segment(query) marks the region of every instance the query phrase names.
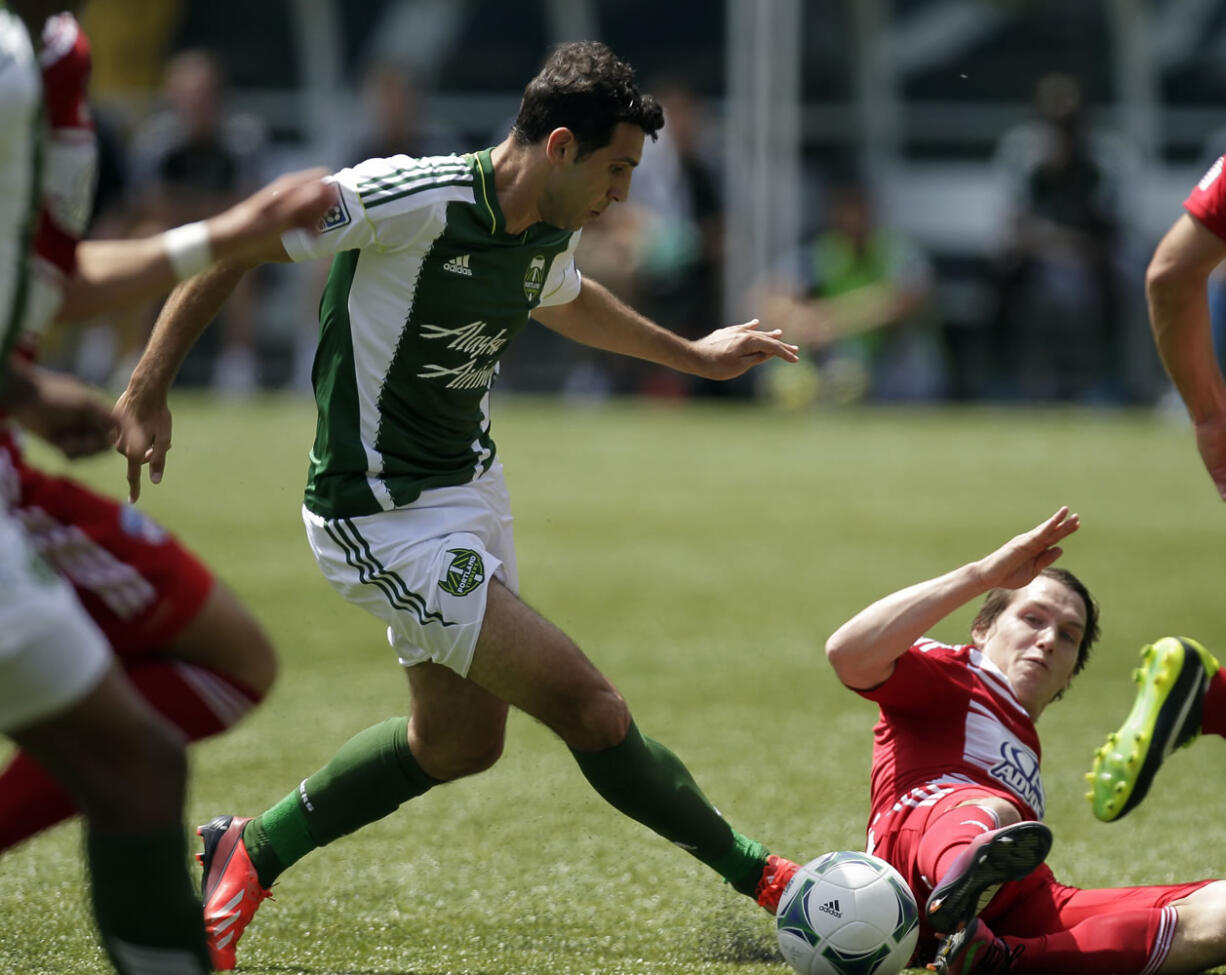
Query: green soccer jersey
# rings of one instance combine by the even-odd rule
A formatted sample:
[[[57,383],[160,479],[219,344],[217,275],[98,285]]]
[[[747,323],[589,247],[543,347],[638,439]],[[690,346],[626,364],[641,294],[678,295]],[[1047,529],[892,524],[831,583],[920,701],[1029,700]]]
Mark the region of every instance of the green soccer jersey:
[[[467,483],[492,465],[496,449],[490,433],[489,394],[502,353],[536,306],[567,303],[576,297],[582,284],[572,256],[580,235],[540,223],[517,235],[509,235],[496,197],[490,150],[462,156],[373,159],[335,175],[341,200],[321,222],[319,236],[292,230],[281,239],[294,261],[334,255],[320,310],[320,336],[312,373],[318,416],[305,497],[307,509],[326,518],[365,515],[411,503],[427,488]]]

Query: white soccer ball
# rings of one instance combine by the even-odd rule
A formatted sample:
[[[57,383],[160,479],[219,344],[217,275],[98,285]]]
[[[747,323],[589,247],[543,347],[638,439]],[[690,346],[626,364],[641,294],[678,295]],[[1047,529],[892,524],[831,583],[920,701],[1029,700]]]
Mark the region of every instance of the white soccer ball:
[[[826,854],[800,867],[782,894],[776,916],[778,942],[785,960],[800,975],[896,975],[905,967],[915,947],[919,935],[917,903],[901,875],[886,861],[860,852],[838,851]]]

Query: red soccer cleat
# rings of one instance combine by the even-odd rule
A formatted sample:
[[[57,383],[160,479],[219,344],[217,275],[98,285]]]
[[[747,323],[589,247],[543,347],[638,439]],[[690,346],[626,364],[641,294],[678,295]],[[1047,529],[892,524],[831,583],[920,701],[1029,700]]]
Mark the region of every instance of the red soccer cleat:
[[[262,887],[242,841],[242,829],[251,818],[219,816],[196,830],[204,844],[204,852],[196,856],[203,868],[202,890],[207,941],[214,968],[218,971],[231,971],[236,965],[236,945],[261,902],[272,894]]]
[[[973,841],[956,857],[927,900],[926,915],[929,924],[938,933],[954,932],[984,910],[1003,883],[1018,880],[1028,875],[1044,861],[1052,845],[1052,835],[1048,826],[1036,821],[1024,821],[984,833]]]
[[[771,914],[776,914],[783,891],[798,869],[798,864],[784,858],[772,854],[768,856],[755,892],[755,901]]]

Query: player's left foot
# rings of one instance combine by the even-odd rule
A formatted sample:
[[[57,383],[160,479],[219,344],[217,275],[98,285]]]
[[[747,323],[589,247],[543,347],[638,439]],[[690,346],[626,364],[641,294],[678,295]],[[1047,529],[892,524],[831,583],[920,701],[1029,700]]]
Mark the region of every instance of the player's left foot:
[[[975,917],[964,929],[946,938],[935,959],[927,968],[943,975],[1004,975],[1008,972],[1012,962],[1021,951],[1021,946],[1011,950],[1002,939],[995,937],[986,924]]]
[[[1188,638],[1166,637],[1142,649],[1142,666],[1132,675],[1140,686],[1132,708],[1120,730],[1109,735],[1106,743],[1096,751],[1091,770],[1086,777],[1092,789],[1086,794],[1096,817],[1105,823],[1122,817],[1142,801],[1163,761],[1175,750],[1190,743],[1200,734],[1204,696],[1210,679],[1219,668],[1219,663],[1200,643]]]
[[[772,854],[768,856],[755,892],[755,899],[758,904],[772,914],[776,913],[783,891],[798,869],[798,864],[779,856]]]
[[[946,933],[956,931],[984,909],[1003,883],[1021,879],[1028,875],[1044,861],[1052,845],[1052,835],[1048,826],[1036,821],[1024,821],[980,835],[962,851],[946,871],[927,900],[925,911],[928,923],[937,932]]]
[[[249,819],[235,816],[218,816],[196,830],[203,840],[204,851],[196,856],[203,869],[202,892],[207,941],[214,968],[223,972],[232,970],[236,963],[236,945],[263,899],[271,898],[271,893],[262,887],[242,840],[242,832]]]

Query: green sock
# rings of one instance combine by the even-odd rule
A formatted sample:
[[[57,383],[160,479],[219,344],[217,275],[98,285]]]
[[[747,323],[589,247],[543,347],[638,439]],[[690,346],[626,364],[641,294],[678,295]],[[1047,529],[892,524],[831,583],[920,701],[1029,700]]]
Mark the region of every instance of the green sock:
[[[642,735],[633,722],[622,743],[599,752],[572,751],[585,777],[601,796],[614,807],[690,853],[724,877],[738,891],[752,896],[766,861],[767,849],[735,832],[706,798],[682,762],[668,748]]]
[[[312,850],[389,815],[404,802],[425,792],[439,782],[423,771],[412,754],[407,741],[407,717],[392,718],[359,733],[345,743],[324,767],[303,781],[296,790],[245,826],[242,840],[263,887],[270,887],[278,875]]]
[[[121,834],[89,832],[86,843],[91,879],[91,897],[103,945],[120,975],[152,971],[209,973],[213,971],[206,945],[202,908],[189,877],[187,844],[183,829],[179,825]]]

